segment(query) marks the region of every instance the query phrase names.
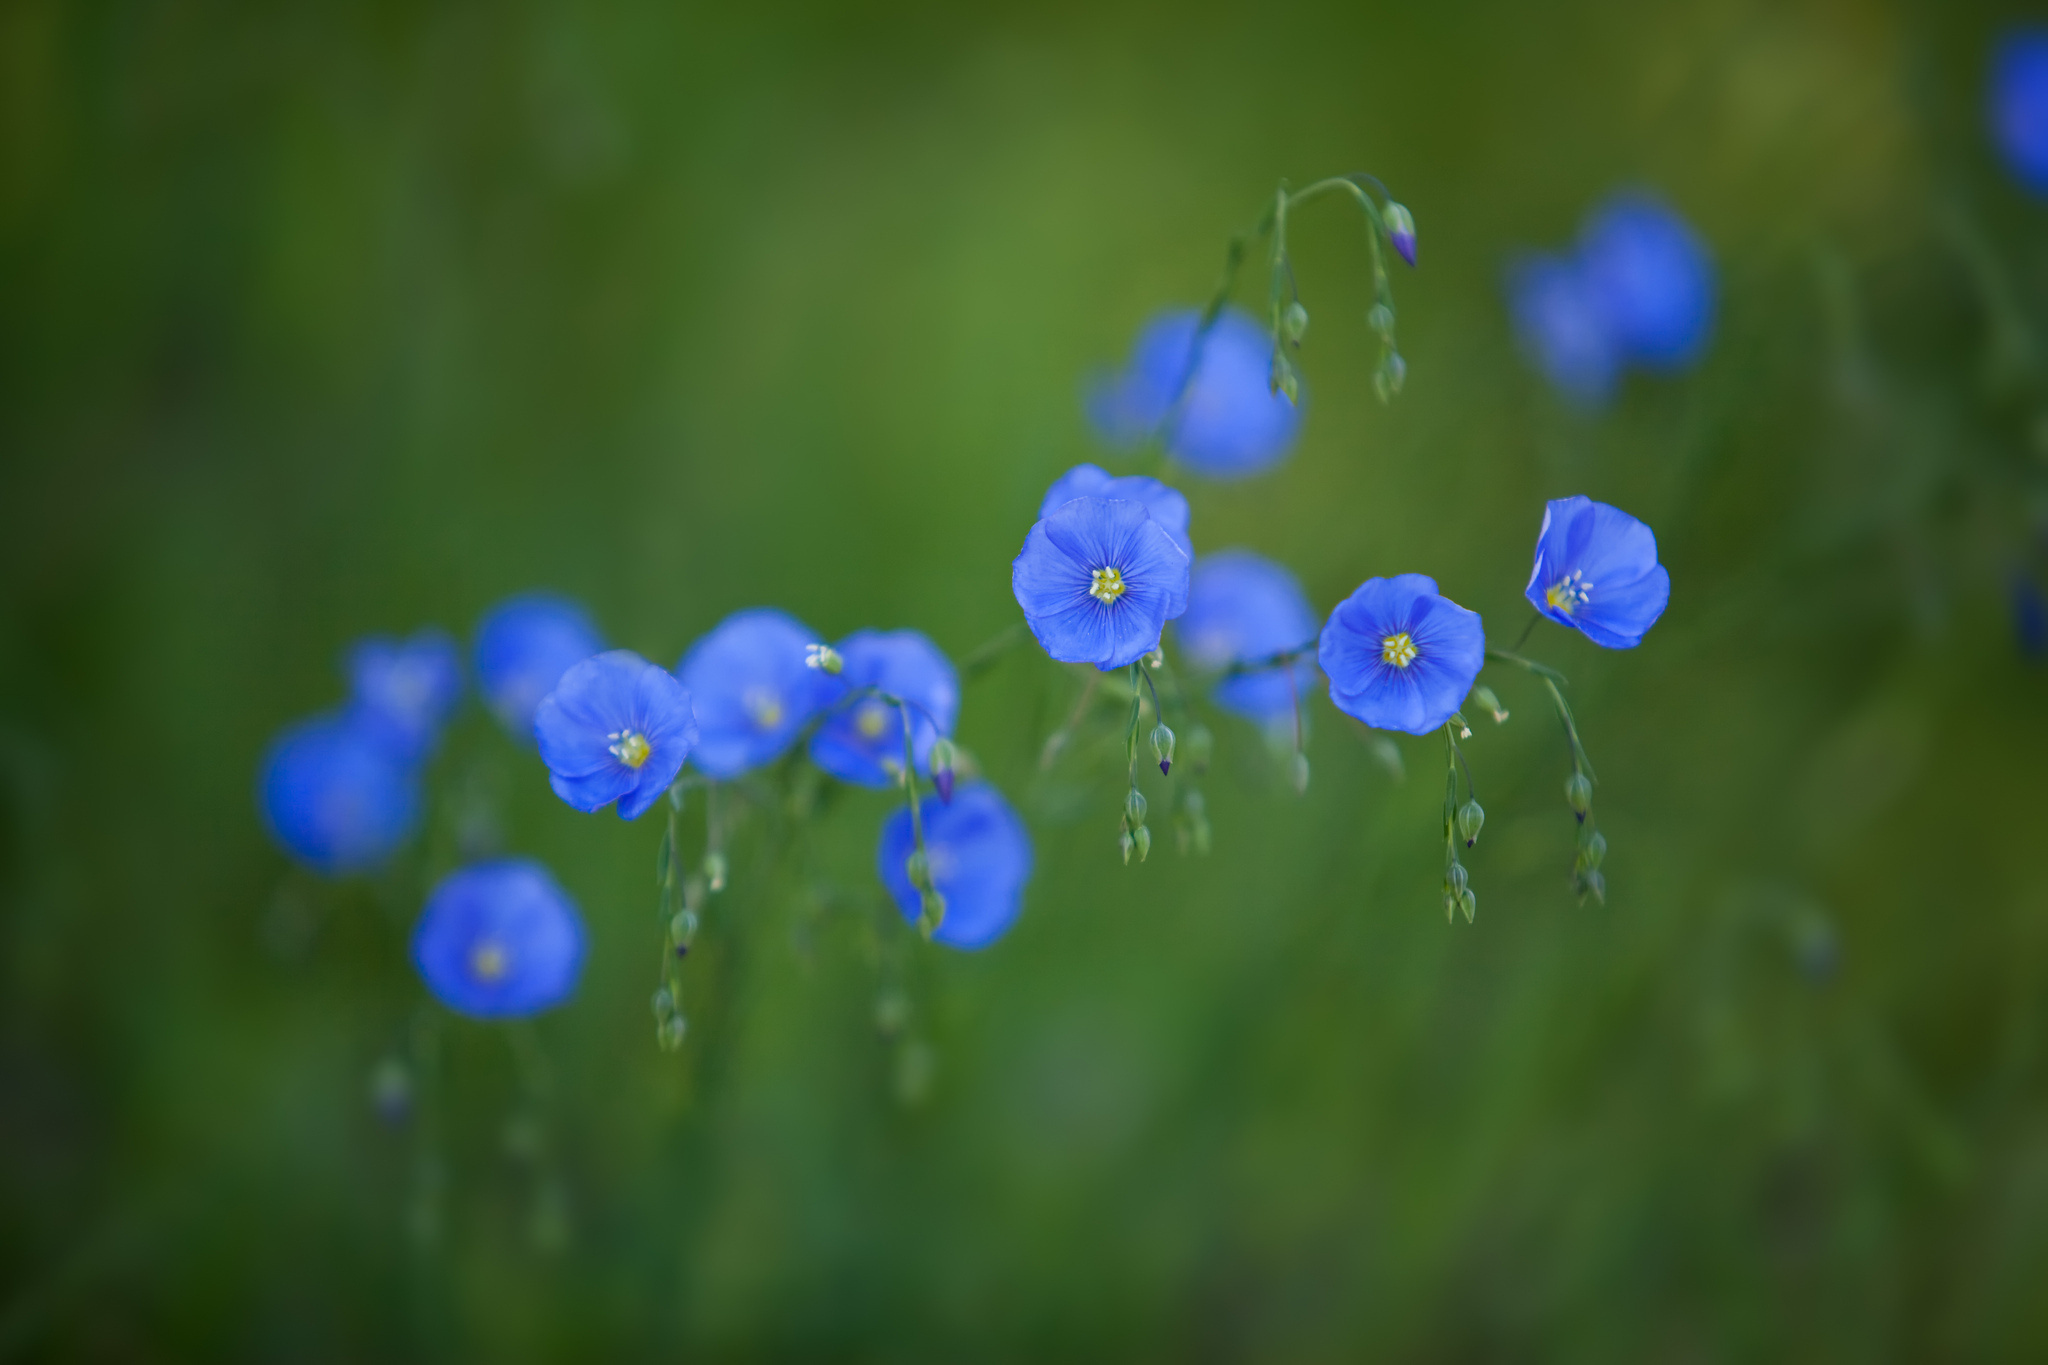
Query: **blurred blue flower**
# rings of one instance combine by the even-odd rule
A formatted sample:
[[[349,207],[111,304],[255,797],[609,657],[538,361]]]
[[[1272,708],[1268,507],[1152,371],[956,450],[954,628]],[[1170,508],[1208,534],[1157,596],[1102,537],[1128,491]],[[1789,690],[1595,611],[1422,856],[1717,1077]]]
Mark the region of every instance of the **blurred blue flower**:
[[[658,801],[671,785],[699,736],[690,694],[674,676],[629,650],[614,650],[591,657],[569,669],[535,712],[534,734],[554,792],[575,809],[591,813],[616,800],[620,818],[632,821]]]
[[[395,749],[412,758],[424,757],[437,744],[440,731],[460,700],[463,684],[459,651],[451,636],[430,627],[403,641],[380,636],[362,640],[351,649],[345,665],[351,688],[350,710],[360,723],[383,734]]]
[[[1016,919],[1033,866],[1033,849],[1027,829],[1006,800],[990,785],[974,783],[962,786],[949,806],[932,797],[919,804],[932,883],[946,901],[946,914],[933,940],[963,949],[981,948],[999,938]],[[908,810],[899,808],[883,826],[877,857],[879,876],[906,919],[915,925],[921,915],[921,900],[906,867],[915,844]]]
[[[1086,399],[1089,417],[1103,438],[1118,446],[1138,445],[1159,431],[1168,453],[1195,472],[1222,480],[1250,476],[1277,464],[1291,449],[1301,424],[1299,407],[1270,387],[1272,340],[1258,324],[1236,309],[1222,312],[1204,339],[1198,365],[1189,377],[1190,352],[1200,319],[1195,310],[1174,310],[1158,316],[1142,333],[1125,370],[1094,385]]]
[[[605,643],[588,613],[574,601],[545,592],[516,596],[493,607],[480,622],[474,645],[474,667],[482,697],[503,726],[521,741],[532,739],[534,712],[571,666],[605,650]]]
[[[381,729],[365,724],[350,714],[313,717],[287,729],[274,741],[262,765],[257,802],[274,839],[292,857],[316,871],[335,877],[378,867],[410,837],[419,823],[421,808],[416,761]]]
[[[1434,580],[1418,573],[1369,579],[1331,613],[1319,640],[1318,657],[1336,707],[1372,727],[1422,735],[1442,726],[1461,705],[1484,662],[1484,637],[1480,616],[1439,595]]]
[[[1294,574],[1279,564],[1243,549],[1226,549],[1196,560],[1191,573],[1187,611],[1176,623],[1176,636],[1188,660],[1199,670],[1214,672],[1316,641],[1317,624],[1309,603]],[[1219,681],[1214,692],[1215,701],[1226,710],[1266,724],[1293,716],[1298,697],[1306,697],[1315,677],[1314,661],[1304,656],[1290,665],[1295,676],[1291,685],[1287,669],[1277,667]]]
[[[433,995],[448,1008],[473,1017],[495,1019],[526,1017],[565,1001],[575,990],[585,951],[585,932],[575,904],[543,866],[528,859],[506,859],[476,864],[450,874],[433,889],[415,928],[412,945],[415,966]]]
[[[695,704],[699,735],[694,761],[699,770],[719,780],[731,779],[783,755],[812,717],[842,692],[836,679],[806,665],[807,646],[821,638],[784,612],[762,608],[733,613],[690,648],[677,669]]]
[[[1506,280],[1511,319],[1526,357],[1565,398],[1586,407],[1599,406],[1610,397],[1622,366],[1619,349],[1581,263],[1574,258],[1528,253],[1511,264]]]
[[[2048,602],[2037,583],[2027,574],[2020,572],[2011,577],[2011,608],[2016,643],[2022,658],[2035,661],[2048,657]]]
[[[1185,495],[1156,479],[1137,475],[1117,477],[1091,463],[1085,463],[1070,470],[1052,485],[1042,503],[1038,516],[1042,520],[1068,501],[1083,496],[1139,502],[1192,560],[1194,551],[1188,532],[1190,514]]]
[[[836,647],[844,662],[839,681],[851,689],[873,687],[911,702],[910,716],[915,760],[920,771],[928,773],[930,748],[941,734],[951,736],[959,702],[959,681],[952,663],[926,636],[913,630],[886,632],[868,630],[849,637]],[[830,710],[812,739],[809,753],[818,766],[845,782],[878,788],[895,785],[903,761],[903,723],[896,707],[870,694],[858,696]]]
[[[2013,30],[2002,37],[1994,50],[1988,86],[1988,120],[1993,139],[2013,174],[2033,193],[2048,195],[2048,28],[2030,26]]]
[[[1666,372],[1691,365],[1705,350],[1715,315],[1715,270],[1704,243],[1682,217],[1657,198],[1639,191],[1627,191],[1610,197],[1593,214],[1582,231],[1579,256],[1588,285],[1620,350],[1633,362]]]
[[[1525,595],[1538,612],[1554,622],[1578,629],[1596,643],[1609,648],[1633,648],[1661,615],[1669,602],[1669,573],[1658,563],[1655,536],[1645,523],[1611,506],[1577,496],[1548,502]]]
[[[1157,647],[1165,621],[1180,616],[1187,607],[1190,558],[1139,502],[1084,497],[1067,501],[1033,526],[1013,566],[1013,591],[1035,636],[1055,660],[1093,663],[1105,671],[1128,665]]]

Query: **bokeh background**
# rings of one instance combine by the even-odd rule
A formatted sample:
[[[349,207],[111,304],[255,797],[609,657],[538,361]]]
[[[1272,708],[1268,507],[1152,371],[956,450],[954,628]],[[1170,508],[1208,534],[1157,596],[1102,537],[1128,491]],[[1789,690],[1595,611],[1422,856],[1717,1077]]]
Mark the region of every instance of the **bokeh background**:
[[[2048,1346],[2048,874],[2042,866],[2044,687],[2010,624],[2039,506],[2044,220],[1986,143],[1981,94],[1997,7],[1858,3],[797,6],[4,3],[0,40],[0,1359],[714,1359],[2036,1359]],[[1471,858],[1479,920],[1446,928],[1438,903],[1438,746],[1403,740],[1404,781],[1318,702],[1305,798],[1248,727],[1219,726],[1212,857],[1116,861],[1117,757],[1099,744],[1041,777],[1036,753],[1075,691],[1073,676],[1025,649],[970,686],[961,737],[1032,819],[1040,864],[1021,923],[978,956],[918,945],[877,906],[870,858],[884,797],[850,795],[813,821],[801,869],[745,831],[692,963],[691,1039],[674,1057],[653,1045],[654,827],[571,813],[472,703],[440,786],[491,808],[505,845],[547,860],[583,905],[594,943],[580,998],[517,1038],[428,1008],[403,951],[424,878],[448,860],[451,805],[388,876],[327,886],[289,868],[253,812],[254,766],[275,729],[340,697],[339,653],[363,633],[469,627],[490,602],[541,585],[583,598],[614,640],[664,661],[735,607],[781,604],[827,636],[915,624],[959,656],[1017,619],[1006,571],[1048,481],[1098,448],[1077,395],[1156,307],[1197,302],[1277,182],[1357,169],[1381,175],[1418,218],[1422,267],[1396,280],[1409,387],[1391,407],[1372,399],[1369,275],[1355,216],[1328,202],[1295,223],[1311,400],[1304,442],[1281,472],[1237,486],[1188,481],[1197,544],[1255,546],[1292,564],[1323,611],[1368,575],[1415,570],[1511,630],[1543,498],[1585,491],[1650,520],[1675,583],[1671,611],[1640,650],[1616,656],[1547,628],[1533,648],[1571,675],[1612,846],[1606,907],[1573,902],[1562,747],[1534,689],[1494,679],[1515,716],[1469,745],[1492,819]],[[1587,206],[1617,185],[1653,185],[1699,227],[1722,270],[1717,339],[1694,373],[1632,380],[1603,414],[1561,405],[1516,353],[1499,290],[1510,251],[1568,241]],[[409,1066],[418,1101],[399,1123],[379,1117],[371,1080],[390,1058]],[[908,999],[928,1077],[874,1023],[888,991]]]

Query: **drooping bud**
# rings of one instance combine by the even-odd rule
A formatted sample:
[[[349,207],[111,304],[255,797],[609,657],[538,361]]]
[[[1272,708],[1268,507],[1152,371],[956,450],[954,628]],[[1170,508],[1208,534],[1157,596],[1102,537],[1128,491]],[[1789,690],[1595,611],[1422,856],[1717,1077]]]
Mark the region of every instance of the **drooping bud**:
[[[661,1023],[658,1028],[659,1044],[664,1051],[673,1052],[679,1050],[683,1043],[687,1032],[687,1022],[684,1016],[679,1013],[673,1015]]]
[[[1396,251],[1408,266],[1415,267],[1417,259],[1417,246],[1415,225],[1411,212],[1403,204],[1389,201],[1383,212],[1383,217],[1391,243]]]
[[[914,848],[907,858],[905,863],[906,873],[913,887],[922,891],[930,888],[928,856],[922,848]]]
[[[1289,305],[1283,314],[1282,322],[1285,335],[1290,342],[1298,346],[1305,334],[1309,321],[1309,315],[1304,306],[1297,300]]]
[[[805,662],[807,667],[834,675],[841,674],[844,665],[843,657],[829,645],[818,643],[807,645]]]
[[[1289,775],[1291,784],[1297,795],[1305,795],[1310,782],[1310,765],[1305,753],[1298,750],[1293,753],[1290,762]]]
[[[935,741],[930,751],[929,762],[933,784],[943,804],[950,804],[955,786],[955,765],[957,761],[957,753],[954,745],[946,736],[940,736]]]
[[[1406,363],[1398,353],[1390,352],[1374,375],[1373,381],[1375,392],[1382,402],[1388,401],[1400,392],[1405,381]]]
[[[664,1022],[674,1015],[676,1008],[672,993],[667,986],[661,986],[652,994],[651,1007],[657,1021]]]
[[[1377,303],[1367,312],[1366,320],[1370,329],[1384,341],[1391,342],[1394,334],[1396,315],[1393,309],[1384,303]]]
[[[1497,695],[1488,686],[1480,685],[1474,688],[1471,695],[1473,700],[1488,711],[1496,724],[1504,723],[1509,717],[1509,713],[1501,704]]]
[[[1476,913],[1476,894],[1468,888],[1461,895],[1460,902],[1464,916],[1468,924],[1473,923]]]
[[[687,952],[694,939],[698,926],[698,916],[688,909],[678,910],[671,918],[668,929],[671,943],[679,956]]]
[[[1578,872],[1587,873],[1598,869],[1603,861],[1608,843],[1600,832],[1581,826],[1582,835],[1576,862]]]
[[[1269,383],[1269,391],[1284,394],[1291,406],[1298,402],[1299,380],[1293,366],[1277,347],[1273,354]]]
[[[928,939],[942,926],[947,912],[945,897],[936,890],[925,890],[921,896],[921,912],[918,926],[922,935]]]
[[[1468,886],[1469,874],[1462,863],[1452,862],[1446,870],[1445,884],[1447,893],[1454,897],[1461,897]]]
[[[706,854],[703,865],[703,871],[710,892],[721,892],[726,886],[728,866],[725,856],[719,851],[711,851]]]
[[[1126,825],[1120,829],[1119,840],[1119,846],[1124,864],[1128,865],[1135,846],[1135,841],[1129,827]]]
[[[1124,809],[1126,822],[1134,829],[1144,824],[1148,808],[1147,801],[1142,792],[1133,786],[1127,794]]]
[[[1151,838],[1149,827],[1141,824],[1133,832],[1133,837],[1140,862],[1144,861],[1148,857],[1151,844]]]
[[[1187,761],[1197,775],[1207,773],[1213,750],[1213,736],[1205,725],[1197,723],[1189,727],[1186,737],[1189,749]]]
[[[1169,775],[1175,748],[1176,737],[1170,728],[1162,722],[1154,726],[1150,734],[1150,741],[1161,771],[1162,776]]]
[[[1457,812],[1457,824],[1459,832],[1468,848],[1474,845],[1485,821],[1485,812],[1476,799],[1469,799]]]
[[[1593,793],[1593,787],[1589,778],[1581,771],[1575,771],[1567,781],[1564,788],[1568,803],[1579,820],[1584,821],[1591,808]]]

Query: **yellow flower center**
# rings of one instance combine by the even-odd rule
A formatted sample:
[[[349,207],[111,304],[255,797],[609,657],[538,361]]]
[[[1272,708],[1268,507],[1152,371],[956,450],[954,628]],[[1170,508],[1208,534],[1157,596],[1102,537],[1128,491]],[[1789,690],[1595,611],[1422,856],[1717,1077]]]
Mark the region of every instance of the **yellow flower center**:
[[[871,701],[862,705],[856,715],[856,728],[863,737],[870,740],[879,739],[888,731],[891,714],[890,708],[878,702]]]
[[[1127,587],[1119,569],[1112,565],[1094,570],[1090,594],[1106,604],[1112,604],[1125,592]]]
[[[1395,668],[1405,669],[1417,658],[1418,650],[1410,635],[1405,631],[1384,637],[1382,644],[1382,660]]]
[[[1546,590],[1546,602],[1553,608],[1569,615],[1578,607],[1585,605],[1590,599],[1591,585],[1586,581],[1583,571],[1576,571],[1560,579]]]
[[[503,946],[494,940],[487,939],[479,942],[472,948],[469,961],[470,970],[476,979],[485,983],[494,983],[503,978],[509,967],[509,956]]]
[[[645,736],[638,732],[629,729],[613,733],[607,737],[611,742],[609,750],[619,761],[629,768],[637,770],[646,762],[651,752],[651,747]]]
[[[765,687],[756,686],[747,688],[742,697],[742,705],[758,728],[765,731],[775,729],[785,715],[781,697]]]

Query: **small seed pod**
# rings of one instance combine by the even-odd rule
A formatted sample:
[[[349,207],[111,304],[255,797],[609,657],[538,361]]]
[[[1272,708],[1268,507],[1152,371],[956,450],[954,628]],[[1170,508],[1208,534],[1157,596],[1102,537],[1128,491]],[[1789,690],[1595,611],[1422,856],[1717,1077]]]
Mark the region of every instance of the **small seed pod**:
[[[1564,786],[1568,803],[1575,814],[1580,820],[1584,820],[1591,809],[1593,794],[1593,787],[1589,778],[1581,771],[1575,771]]]
[[[1485,821],[1485,812],[1475,799],[1469,799],[1457,812],[1457,824],[1459,832],[1468,848],[1474,845]]]

